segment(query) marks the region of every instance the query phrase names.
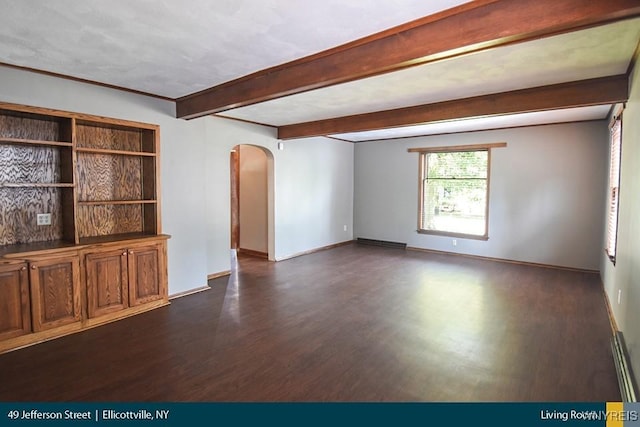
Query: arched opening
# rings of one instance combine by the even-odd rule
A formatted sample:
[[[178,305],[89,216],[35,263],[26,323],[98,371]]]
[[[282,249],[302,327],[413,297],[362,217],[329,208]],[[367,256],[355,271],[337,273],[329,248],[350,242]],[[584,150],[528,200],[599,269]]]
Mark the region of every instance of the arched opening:
[[[244,254],[274,260],[274,233],[273,208],[274,204],[273,177],[273,155],[268,149],[250,144],[242,144],[234,147],[230,152],[231,192],[231,249]]]

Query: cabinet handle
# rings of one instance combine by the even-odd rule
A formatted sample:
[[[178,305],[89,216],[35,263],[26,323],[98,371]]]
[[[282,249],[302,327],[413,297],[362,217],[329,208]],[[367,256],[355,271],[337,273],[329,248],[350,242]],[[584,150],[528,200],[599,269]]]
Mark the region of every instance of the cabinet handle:
[[[129,254],[134,254],[134,251],[133,250],[129,250]]]
[[[37,268],[34,264],[33,266],[32,264],[31,269],[35,270]]]
[[[125,250],[122,254],[122,256],[126,256],[127,254],[127,253]]]
[[[21,269],[23,271],[25,271],[27,269],[24,265]]]

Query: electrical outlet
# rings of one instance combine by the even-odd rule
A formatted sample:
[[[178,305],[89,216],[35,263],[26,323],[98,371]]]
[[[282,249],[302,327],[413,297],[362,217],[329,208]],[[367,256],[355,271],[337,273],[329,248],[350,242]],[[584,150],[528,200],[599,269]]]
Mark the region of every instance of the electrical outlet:
[[[452,245],[455,246],[457,246],[457,240],[455,239],[452,240]]]
[[[43,214],[37,214],[37,225],[51,225],[51,215],[50,213],[47,213]]]
[[[343,229],[346,233],[347,229],[347,225],[344,225]]]
[[[621,289],[619,289],[618,292],[617,300],[618,306],[621,302]]]

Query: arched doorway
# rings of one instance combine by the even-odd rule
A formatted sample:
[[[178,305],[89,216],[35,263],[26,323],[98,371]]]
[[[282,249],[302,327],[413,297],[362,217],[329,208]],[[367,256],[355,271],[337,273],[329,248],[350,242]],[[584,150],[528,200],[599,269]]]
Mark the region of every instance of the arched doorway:
[[[245,254],[274,260],[273,205],[273,155],[268,149],[250,144],[242,144],[234,147],[230,152],[231,192],[231,249]]]

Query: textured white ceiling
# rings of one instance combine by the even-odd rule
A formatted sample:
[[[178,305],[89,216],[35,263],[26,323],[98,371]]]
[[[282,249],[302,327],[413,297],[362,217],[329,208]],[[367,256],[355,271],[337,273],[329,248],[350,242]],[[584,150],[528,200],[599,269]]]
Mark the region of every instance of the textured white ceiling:
[[[232,80],[254,72],[322,51],[467,2],[459,0],[335,0],[313,1],[287,0],[146,0],[0,0],[0,62],[84,79],[172,98],[176,98]],[[530,42],[516,44],[274,100],[224,112],[225,116],[272,125],[281,125],[421,104],[556,83],[624,73],[640,37],[640,18]],[[341,137],[355,140],[397,137],[428,132],[443,133],[449,129],[468,130],[509,126],[514,117],[507,117],[505,122],[476,120],[441,123],[411,130],[404,128]],[[576,109],[569,112],[557,112],[560,121],[590,119],[595,114],[595,109]],[[554,121],[553,114],[522,115],[516,125],[536,124],[541,120]]]
[[[412,126],[371,131],[331,135],[337,138],[353,142],[357,142],[411,137],[494,129],[510,128],[514,127],[591,120],[597,120],[606,118],[610,109],[609,105],[601,105],[568,109],[517,114],[441,122]]]
[[[580,31],[484,51],[473,54],[411,68],[396,72],[298,94],[224,112],[219,115],[254,121],[277,126],[435,102],[578,80],[621,74],[625,73],[640,37],[640,19],[634,19]]]
[[[312,1],[290,0],[176,0],[0,0],[0,62],[62,74],[173,98],[189,94],[260,70],[325,50],[442,10],[464,3],[459,0],[332,0]]]

